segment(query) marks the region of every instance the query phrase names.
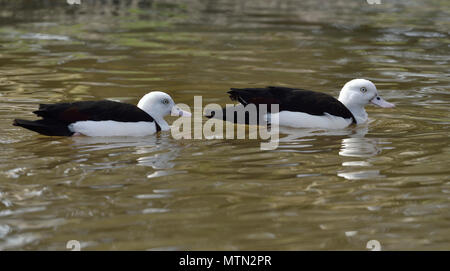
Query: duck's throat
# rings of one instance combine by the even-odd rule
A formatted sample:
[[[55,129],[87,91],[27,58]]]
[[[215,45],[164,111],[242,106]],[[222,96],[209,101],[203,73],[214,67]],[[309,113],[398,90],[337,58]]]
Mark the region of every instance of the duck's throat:
[[[368,115],[364,108],[365,107],[357,106],[345,106],[348,108],[355,118],[357,124],[365,123],[368,119]]]

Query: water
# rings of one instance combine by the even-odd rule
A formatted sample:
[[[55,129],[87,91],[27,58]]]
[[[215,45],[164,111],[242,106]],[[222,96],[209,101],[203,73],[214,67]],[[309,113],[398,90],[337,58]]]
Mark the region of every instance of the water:
[[[449,89],[449,30],[450,4],[446,1],[382,1],[382,5],[369,5],[364,1],[209,1],[182,1],[85,1],[79,6],[70,6],[60,1],[0,1],[0,137],[0,250],[65,250],[67,241],[79,239],[83,250],[203,250],[207,249],[228,250],[365,250],[368,240],[378,240],[384,250],[441,250],[450,248]],[[369,124],[337,131],[282,130],[279,149],[261,152],[259,140],[174,140],[169,132],[147,138],[73,138],[45,137],[11,125],[13,118],[34,118],[31,112],[41,103],[108,98],[133,103],[150,90],[158,89],[170,93],[175,101],[193,106],[193,95],[202,95],[204,103],[230,103],[226,93],[229,88],[274,85],[301,87],[326,92],[336,96],[345,82],[358,76],[374,81],[384,99],[397,104],[395,109],[368,108]]]

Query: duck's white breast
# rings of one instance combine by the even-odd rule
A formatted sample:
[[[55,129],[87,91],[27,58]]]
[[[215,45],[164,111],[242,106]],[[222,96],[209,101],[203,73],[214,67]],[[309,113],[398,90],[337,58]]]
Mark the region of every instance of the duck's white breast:
[[[80,121],[73,123],[69,125],[69,129],[73,132],[82,134],[88,136],[144,136],[156,133],[156,127],[154,122],[122,122],[107,120],[109,121]]]
[[[278,126],[285,126],[297,128],[312,128],[335,129],[341,129],[349,126],[352,122],[352,118],[345,118],[337,116],[331,115],[327,113],[321,116],[313,115],[301,112],[282,111],[278,113],[271,114],[270,118],[270,122],[273,124],[277,123],[278,120]]]

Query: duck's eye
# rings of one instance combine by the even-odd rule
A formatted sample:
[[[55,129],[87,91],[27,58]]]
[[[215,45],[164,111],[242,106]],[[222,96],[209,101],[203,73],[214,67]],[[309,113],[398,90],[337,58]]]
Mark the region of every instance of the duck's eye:
[[[363,87],[361,87],[360,90],[362,93],[366,93],[367,92],[367,88]]]
[[[163,102],[165,104],[169,104],[169,100],[168,99],[164,99]]]

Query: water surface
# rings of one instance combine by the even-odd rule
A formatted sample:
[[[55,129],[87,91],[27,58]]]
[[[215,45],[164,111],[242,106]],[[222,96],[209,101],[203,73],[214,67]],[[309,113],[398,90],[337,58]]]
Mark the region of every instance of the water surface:
[[[65,250],[67,240],[79,240],[85,250],[365,250],[368,240],[378,240],[385,250],[450,249],[449,175],[450,75],[449,25],[450,5],[447,1],[385,1],[380,5],[369,5],[364,1],[210,1],[181,1],[82,1],[82,6],[70,6],[60,1],[1,1],[0,28],[0,250]],[[384,99],[397,104],[395,109],[367,108],[370,120],[368,124],[337,131],[282,130],[279,149],[261,152],[259,140],[175,140],[169,133],[143,138],[75,138],[45,137],[11,125],[13,118],[32,118],[38,103],[82,100],[109,99],[133,103],[150,90],[162,90],[171,94],[175,101],[193,106],[193,95],[203,96],[203,103],[230,103],[225,91],[232,87],[250,87],[276,85],[307,88],[337,95],[345,81],[360,77],[374,81]]]

